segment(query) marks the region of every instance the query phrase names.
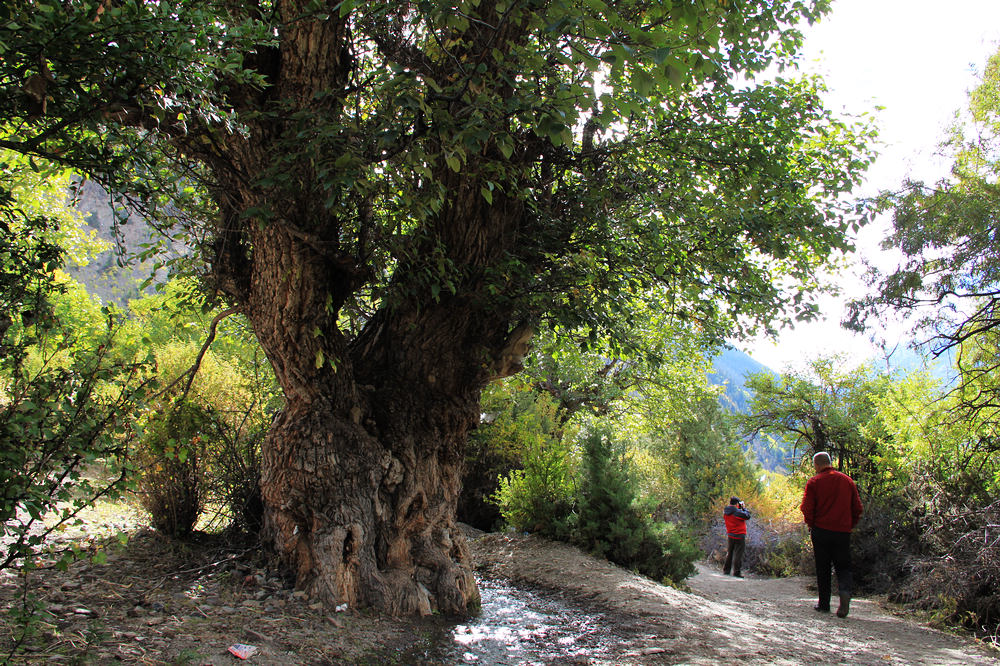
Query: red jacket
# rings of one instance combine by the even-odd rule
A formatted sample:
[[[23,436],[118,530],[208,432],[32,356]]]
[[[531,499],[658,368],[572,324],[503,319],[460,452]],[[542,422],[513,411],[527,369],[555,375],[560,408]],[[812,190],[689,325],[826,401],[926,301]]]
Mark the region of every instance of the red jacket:
[[[727,535],[736,538],[745,538],[747,533],[746,522],[750,517],[750,513],[746,510],[735,505],[727,505],[724,510],[724,519],[726,527]]]
[[[800,508],[807,526],[838,532],[851,532],[860,519],[863,509],[855,482],[847,475],[835,470],[830,466],[819,472],[807,482],[803,499]]]

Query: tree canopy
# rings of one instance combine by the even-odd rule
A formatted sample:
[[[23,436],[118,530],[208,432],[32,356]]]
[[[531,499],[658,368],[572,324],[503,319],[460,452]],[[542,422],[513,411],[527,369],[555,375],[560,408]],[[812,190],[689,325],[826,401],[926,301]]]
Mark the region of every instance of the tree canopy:
[[[61,2],[8,2],[2,20],[4,146],[32,156],[71,163],[117,192],[134,195],[162,224],[197,224],[199,248],[215,267],[214,286],[231,297],[245,296],[241,271],[252,248],[246,225],[284,225],[319,249],[341,277],[328,305],[355,334],[381,303],[415,296],[432,301],[474,290],[478,299],[535,319],[544,314],[568,325],[620,330],[635,296],[652,297],[661,307],[729,333],[733,324],[809,313],[799,285],[833,249],[845,249],[846,212],[837,201],[867,161],[859,137],[824,111],[812,83],[791,80],[736,88],[730,79],[788,59],[799,38],[793,22],[816,19],[827,3],[625,3],[581,2],[339,3]],[[507,209],[520,223],[479,242],[505,249],[487,262],[459,242],[463,225],[444,222],[459,193],[479,208]],[[233,153],[254,153],[264,132],[273,151],[251,169]],[[232,213],[215,210],[222,198],[234,204]]]

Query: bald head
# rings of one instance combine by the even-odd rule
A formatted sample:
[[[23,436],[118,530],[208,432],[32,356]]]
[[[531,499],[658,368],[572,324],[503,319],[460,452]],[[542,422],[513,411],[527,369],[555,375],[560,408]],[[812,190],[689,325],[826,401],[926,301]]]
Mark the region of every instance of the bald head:
[[[825,452],[818,452],[813,457],[813,462],[815,470],[818,472],[833,465],[829,453]]]

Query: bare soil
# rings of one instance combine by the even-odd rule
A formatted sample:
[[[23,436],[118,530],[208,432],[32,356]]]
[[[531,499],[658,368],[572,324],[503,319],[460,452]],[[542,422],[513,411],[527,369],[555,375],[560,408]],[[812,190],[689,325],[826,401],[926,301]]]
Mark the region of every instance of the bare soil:
[[[236,664],[241,662],[227,650],[236,643],[258,648],[247,664],[394,664],[462,663],[474,659],[438,661],[423,657],[448,638],[458,621],[437,617],[404,620],[380,618],[351,609],[336,611],[311,602],[256,562],[252,552],[235,550],[212,538],[178,544],[147,530],[137,532],[126,547],[111,551],[105,565],[80,560],[67,571],[47,570],[31,574],[42,608],[35,616],[38,633],[11,662],[20,663]],[[481,575],[559,594],[567,602],[594,614],[629,640],[600,658],[573,658],[576,664],[803,664],[826,663],[873,664],[1000,664],[1000,654],[983,643],[939,631],[888,612],[872,600],[856,599],[846,620],[812,611],[814,601],[806,579],[731,578],[702,564],[685,591],[667,587],[561,544],[523,535],[488,534],[472,540],[471,549]],[[0,602],[5,610],[18,607],[19,580],[13,571],[0,575]],[[11,649],[9,618],[3,618],[0,659]]]
[[[1000,652],[976,640],[939,631],[908,618],[892,614],[872,600],[854,599],[847,619],[813,611],[815,589],[806,578],[729,577],[703,563],[698,565],[698,574],[687,580],[688,592],[660,585],[646,578],[584,554],[572,547],[528,536],[489,534],[473,542],[474,552],[481,569],[498,576],[560,590],[582,600],[634,618],[634,627],[641,627],[647,636],[622,663],[667,664],[1000,664]]]

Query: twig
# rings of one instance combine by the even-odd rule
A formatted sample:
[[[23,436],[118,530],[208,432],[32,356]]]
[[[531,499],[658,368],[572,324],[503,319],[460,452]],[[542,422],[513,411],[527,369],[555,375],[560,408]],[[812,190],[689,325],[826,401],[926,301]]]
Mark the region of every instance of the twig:
[[[215,338],[218,325],[222,320],[239,311],[237,307],[233,307],[225,310],[216,315],[210,325],[209,333],[199,352],[193,365],[175,379],[157,395],[165,395],[187,376],[189,378],[181,396],[183,398],[189,392],[201,363],[205,354]]]

